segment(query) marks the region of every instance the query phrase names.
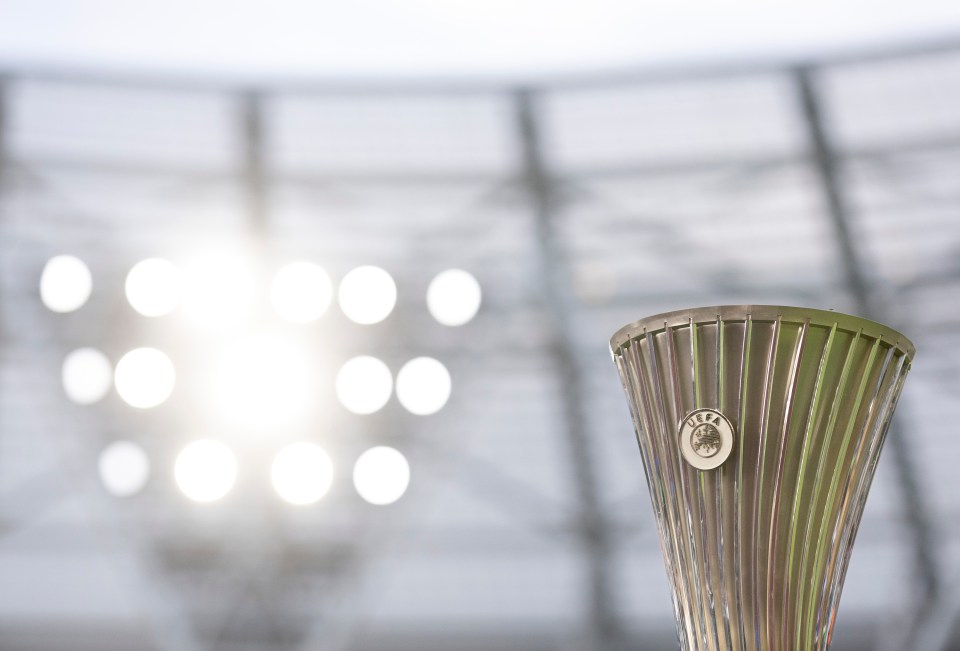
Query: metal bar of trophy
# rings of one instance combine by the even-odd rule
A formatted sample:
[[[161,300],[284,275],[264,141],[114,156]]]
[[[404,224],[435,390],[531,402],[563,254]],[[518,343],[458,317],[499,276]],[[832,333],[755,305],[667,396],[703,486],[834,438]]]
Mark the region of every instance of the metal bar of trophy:
[[[915,351],[910,341],[896,331],[872,321],[828,311],[788,307],[742,305],[690,309],[653,316],[622,328],[612,337],[611,348],[631,407],[668,573],[681,648],[685,651],[803,651],[828,649],[848,561],[885,435]]]

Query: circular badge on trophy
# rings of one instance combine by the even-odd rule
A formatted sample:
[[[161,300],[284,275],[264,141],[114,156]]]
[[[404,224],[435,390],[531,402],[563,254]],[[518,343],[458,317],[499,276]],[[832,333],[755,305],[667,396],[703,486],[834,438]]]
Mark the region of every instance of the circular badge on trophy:
[[[679,442],[682,455],[686,461],[699,470],[708,470],[717,468],[725,462],[733,450],[734,436],[734,426],[720,411],[708,407],[691,411],[681,423],[679,429]]]

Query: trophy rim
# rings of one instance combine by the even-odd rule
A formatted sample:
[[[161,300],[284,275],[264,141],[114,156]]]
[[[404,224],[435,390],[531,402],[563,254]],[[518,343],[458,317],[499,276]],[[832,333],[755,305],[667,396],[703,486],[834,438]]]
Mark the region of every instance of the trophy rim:
[[[719,320],[728,321],[745,321],[748,317],[756,321],[773,321],[778,318],[789,323],[802,323],[809,319],[810,324],[831,327],[836,324],[838,329],[854,333],[860,331],[867,336],[883,340],[901,350],[911,362],[916,352],[914,344],[906,336],[894,329],[872,320],[836,311],[802,307],[770,305],[721,305],[717,306],[697,307],[670,311],[646,317],[628,324],[616,331],[610,341],[611,350],[615,351],[636,338],[651,334],[657,334],[669,327],[680,327],[691,323],[702,324],[715,323]]]

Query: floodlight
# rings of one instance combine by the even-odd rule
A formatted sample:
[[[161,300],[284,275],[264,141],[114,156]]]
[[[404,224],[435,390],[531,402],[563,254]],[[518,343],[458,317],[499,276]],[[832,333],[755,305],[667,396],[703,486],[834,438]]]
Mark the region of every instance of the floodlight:
[[[62,367],[62,382],[65,393],[70,400],[76,404],[87,405],[97,402],[103,398],[111,387],[113,371],[111,363],[103,353],[93,348],[80,348],[69,353],[64,360]]]
[[[182,288],[181,275],[178,267],[168,260],[157,258],[150,258],[138,262],[127,275],[125,283],[125,293],[130,306],[143,316],[154,317],[165,315],[173,311],[180,302]]]
[[[153,348],[137,348],[125,354],[116,365],[114,380],[117,392],[124,401],[136,408],[151,408],[163,403],[172,393],[175,383],[175,372],[174,365],[166,354]]]
[[[355,488],[364,500],[375,505],[387,505],[397,501],[406,492],[410,479],[410,467],[404,455],[394,448],[383,446],[368,449],[358,459],[354,468],[353,477]]]
[[[219,331],[234,327],[244,322],[252,312],[258,285],[257,277],[251,260],[237,251],[212,253],[194,260],[184,268],[184,278],[183,314],[190,323],[207,330]]]
[[[376,266],[360,266],[348,272],[341,281],[338,294],[340,307],[345,315],[351,320],[359,324],[373,324],[384,320],[392,311],[396,303],[397,295],[396,284],[388,272]]]
[[[199,502],[212,502],[221,499],[233,488],[237,474],[237,463],[233,452],[222,442],[210,439],[203,439],[192,442],[182,450],[176,459],[174,471],[175,480],[179,488],[189,499]]]
[[[315,373],[308,362],[307,355],[289,339],[269,334],[258,334],[238,338],[228,343],[217,357],[210,386],[212,406],[217,416],[226,423],[241,428],[267,429],[291,424],[304,417],[317,398]]]
[[[101,453],[98,460],[98,468],[101,480],[106,490],[113,495],[119,497],[128,497],[140,492],[150,477],[150,464],[147,455],[139,445],[128,441],[117,441],[107,446]]]
[[[461,326],[472,320],[479,310],[482,295],[480,284],[473,275],[466,271],[458,269],[449,269],[438,274],[431,282],[428,288],[426,299],[429,312],[439,323],[449,326]]]
[[[336,393],[342,405],[348,410],[357,414],[371,414],[381,409],[390,398],[393,382],[391,372],[385,363],[375,357],[361,356],[350,359],[341,368],[336,377]]]
[[[279,315],[288,321],[296,323],[306,323],[317,319],[328,309],[332,296],[332,286],[330,278],[324,270],[316,264],[305,262],[294,262],[283,267],[275,276],[270,288],[270,296],[272,304]]]
[[[54,312],[63,313],[75,311],[84,305],[90,297],[92,289],[92,277],[89,269],[83,261],[76,257],[69,255],[59,255],[48,260],[43,269],[40,280],[40,292],[41,300],[47,308]]]
[[[418,357],[407,362],[398,373],[396,380],[396,392],[399,402],[411,413],[419,415],[428,415],[439,411],[448,401],[451,391],[451,377],[445,366],[437,360],[429,357]]]
[[[284,446],[276,456],[271,467],[271,478],[273,486],[280,497],[287,502],[296,505],[306,505],[316,502],[328,492],[333,479],[333,464],[328,454],[318,445],[306,442],[299,442]]]

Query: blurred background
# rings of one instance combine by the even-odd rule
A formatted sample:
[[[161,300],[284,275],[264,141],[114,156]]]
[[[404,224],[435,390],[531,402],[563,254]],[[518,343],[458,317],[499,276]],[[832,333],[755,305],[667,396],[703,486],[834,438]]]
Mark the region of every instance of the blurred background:
[[[608,336],[627,322],[665,310],[726,303],[774,303],[846,310],[888,323],[912,337],[919,352],[859,530],[832,649],[960,650],[960,530],[957,417],[960,361],[960,6],[955,2],[695,1],[397,0],[393,2],[0,1],[0,649],[20,651],[614,651],[678,648],[657,534],[627,409],[607,347]]]

